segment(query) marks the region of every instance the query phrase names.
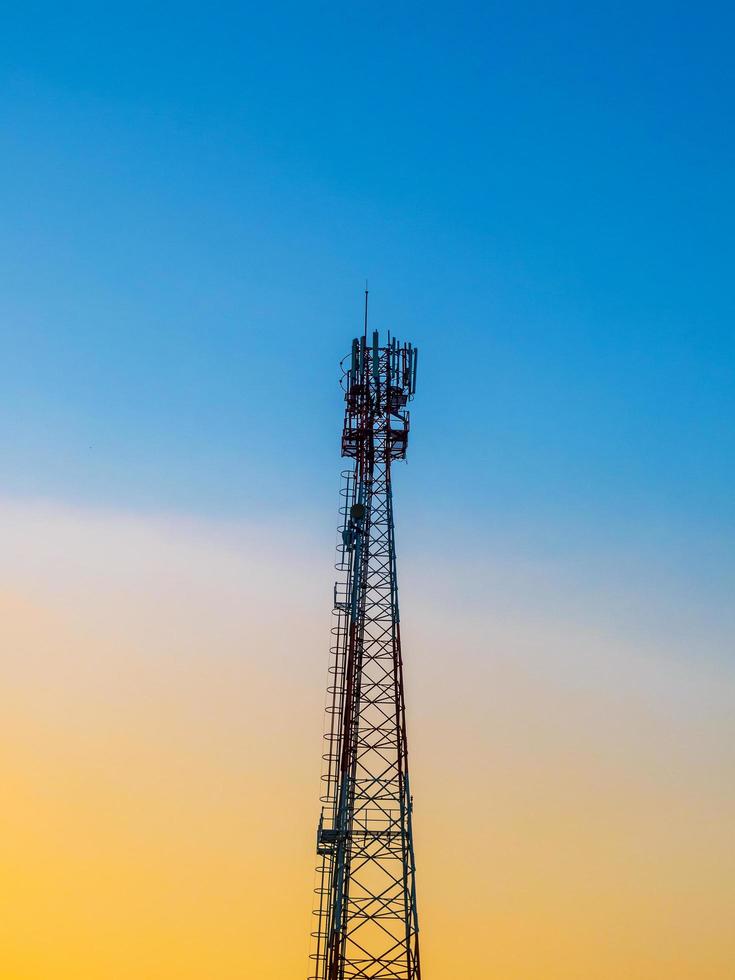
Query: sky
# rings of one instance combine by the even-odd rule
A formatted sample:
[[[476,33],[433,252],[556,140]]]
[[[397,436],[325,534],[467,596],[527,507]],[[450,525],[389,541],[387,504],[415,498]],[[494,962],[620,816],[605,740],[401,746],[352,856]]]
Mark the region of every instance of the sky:
[[[373,326],[419,345],[421,355],[408,464],[396,473],[399,562],[406,649],[424,965],[427,975],[528,980],[726,980],[733,964],[733,750],[735,530],[734,121],[733,13],[728,4],[620,3],[605,10],[586,4],[149,4],[26,3],[4,12],[0,43],[0,604],[2,770],[11,801],[2,818],[0,974],[16,980],[305,978],[342,416],[337,364],[360,327],[366,278]]]

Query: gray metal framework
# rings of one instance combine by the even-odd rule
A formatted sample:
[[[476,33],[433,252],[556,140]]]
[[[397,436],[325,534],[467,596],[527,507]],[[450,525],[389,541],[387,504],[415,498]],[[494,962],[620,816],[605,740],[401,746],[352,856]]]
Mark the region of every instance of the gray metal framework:
[[[415,392],[417,349],[389,338],[383,346],[376,331],[368,343],[366,291],[365,333],[353,342],[351,355],[342,362],[346,407],[341,454],[354,462],[343,474],[337,568],[341,575],[335,587],[322,794],[323,807],[317,835],[318,869],[311,979],[321,980],[420,980],[419,939],[412,826],[412,801],[409,780],[391,476],[391,463],[405,458],[409,428],[407,404]]]

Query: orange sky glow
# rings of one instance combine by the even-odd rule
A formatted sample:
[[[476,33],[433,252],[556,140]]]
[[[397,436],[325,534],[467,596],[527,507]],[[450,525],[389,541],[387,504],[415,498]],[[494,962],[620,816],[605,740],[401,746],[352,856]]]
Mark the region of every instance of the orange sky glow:
[[[266,530],[14,504],[0,506],[0,526],[8,546],[0,571],[2,804],[0,844],[0,976],[20,980],[232,980],[306,978],[329,607],[329,550],[297,539],[289,566],[280,562]],[[563,605],[519,616],[487,604],[459,626],[439,584],[424,583],[432,601],[422,608],[418,568],[403,573],[415,577],[404,610],[424,969],[427,977],[470,980],[727,980],[735,960],[733,931],[735,791],[722,775],[733,771],[733,672],[726,664],[687,664],[664,654],[666,636],[650,645],[566,617]]]

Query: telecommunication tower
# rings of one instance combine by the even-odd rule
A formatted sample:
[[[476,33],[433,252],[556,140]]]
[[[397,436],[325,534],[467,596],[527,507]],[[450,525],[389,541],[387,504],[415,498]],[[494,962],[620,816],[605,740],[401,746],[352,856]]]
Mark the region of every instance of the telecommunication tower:
[[[366,288],[364,333],[353,341],[351,352],[341,363],[346,406],[341,455],[353,461],[343,473],[340,509],[341,522],[336,569],[341,573],[335,587],[321,802],[323,806],[317,834],[318,866],[311,980],[420,980],[419,935],[416,900],[415,871],[396,566],[391,470],[393,461],[405,459],[409,430],[408,404],[416,390],[417,348],[389,337],[382,344],[377,331],[368,338],[368,296]]]

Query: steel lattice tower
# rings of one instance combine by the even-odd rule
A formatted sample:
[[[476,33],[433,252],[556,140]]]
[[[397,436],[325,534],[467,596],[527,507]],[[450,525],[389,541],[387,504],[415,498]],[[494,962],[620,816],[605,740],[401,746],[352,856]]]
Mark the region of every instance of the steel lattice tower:
[[[318,869],[316,927],[313,933],[312,980],[420,980],[419,944],[407,744],[394,533],[391,463],[405,458],[409,428],[407,404],[415,393],[417,349],[389,338],[383,346],[376,331],[368,341],[366,289],[364,335],[353,341],[351,354],[341,362],[346,405],[341,454],[354,462],[343,474],[337,568],[341,576],[335,587],[322,794],[323,807],[317,835]]]

